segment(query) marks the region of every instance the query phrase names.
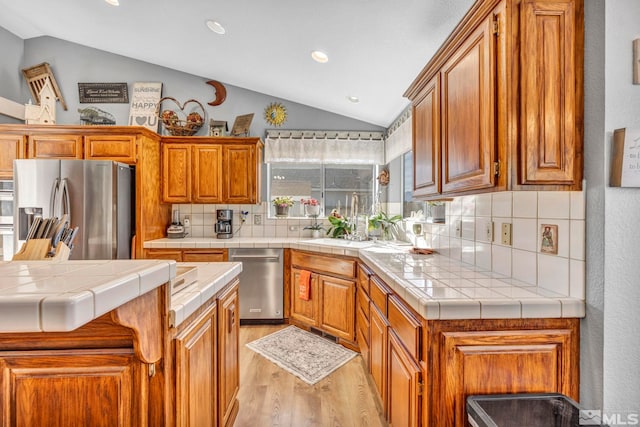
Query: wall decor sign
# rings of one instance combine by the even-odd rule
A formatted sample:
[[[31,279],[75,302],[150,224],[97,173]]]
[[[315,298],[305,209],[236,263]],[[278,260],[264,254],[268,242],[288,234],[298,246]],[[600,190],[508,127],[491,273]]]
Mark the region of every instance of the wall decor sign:
[[[254,114],[250,113],[251,114],[241,115],[236,117],[231,132],[231,136],[242,136],[240,135],[248,136],[249,134],[250,125],[252,121]]]
[[[558,225],[552,224],[541,224],[541,253],[554,254],[558,254]]]
[[[162,87],[162,82],[135,82],[133,84],[130,108],[129,126],[142,126],[157,133],[159,120],[156,110],[161,97]]]
[[[127,83],[78,83],[79,97],[79,103],[129,103],[128,87]]]
[[[612,152],[612,162],[610,174],[610,186],[615,187],[640,187],[640,129],[623,129],[614,130]]]

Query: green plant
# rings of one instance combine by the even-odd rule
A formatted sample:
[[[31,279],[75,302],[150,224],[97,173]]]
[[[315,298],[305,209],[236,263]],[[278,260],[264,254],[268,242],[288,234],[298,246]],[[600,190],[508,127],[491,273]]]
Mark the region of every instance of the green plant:
[[[337,216],[331,215],[327,218],[331,224],[330,228],[327,231],[326,235],[335,238],[341,237],[350,233],[351,233],[351,225],[341,216]]]
[[[381,211],[369,218],[368,227],[369,231],[377,229],[380,229],[385,237],[386,238],[390,237],[391,230],[395,227],[396,223],[402,219],[401,215],[388,216],[385,212]]]
[[[294,202],[291,196],[279,196],[275,198],[274,198],[272,202],[273,206],[286,207],[290,207],[294,205]]]

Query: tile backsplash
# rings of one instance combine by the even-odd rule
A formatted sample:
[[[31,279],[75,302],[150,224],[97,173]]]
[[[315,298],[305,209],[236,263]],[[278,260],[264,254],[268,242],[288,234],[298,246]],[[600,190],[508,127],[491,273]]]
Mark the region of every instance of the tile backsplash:
[[[533,285],[571,297],[584,298],[585,281],[585,207],[584,192],[547,191],[543,192],[501,192],[457,197],[447,203],[446,224],[424,224],[422,236],[412,236],[408,227],[410,240],[437,250],[442,255],[489,270],[500,276],[505,276],[526,284]],[[549,254],[541,251],[543,224],[557,225],[557,234],[554,238],[557,245],[557,254]],[[511,224],[511,244],[502,244],[501,233],[503,224]]]
[[[584,192],[549,191],[539,192],[528,192],[520,191],[491,193],[456,197],[446,205],[446,224],[423,224],[423,233],[418,236],[413,235],[411,223],[406,225],[407,239],[420,246],[431,247],[443,255],[478,267],[529,285],[536,285],[549,291],[584,299],[585,279],[585,207]],[[304,230],[305,226],[312,224],[312,219],[302,218],[268,219],[269,202],[258,205],[175,204],[172,209],[179,209],[181,221],[189,217],[190,226],[187,231],[190,237],[215,237],[214,228],[216,209],[232,209],[235,237],[280,237],[311,238],[311,230]],[[557,225],[557,234],[554,238],[557,245],[557,255],[541,252],[542,234],[542,224]],[[501,233],[503,224],[511,224],[511,244],[502,244]],[[390,214],[402,212],[402,204],[390,203],[383,208]],[[241,227],[240,211],[250,212]],[[326,229],[330,226],[326,219],[318,219]],[[256,224],[255,216],[260,216],[260,224]]]

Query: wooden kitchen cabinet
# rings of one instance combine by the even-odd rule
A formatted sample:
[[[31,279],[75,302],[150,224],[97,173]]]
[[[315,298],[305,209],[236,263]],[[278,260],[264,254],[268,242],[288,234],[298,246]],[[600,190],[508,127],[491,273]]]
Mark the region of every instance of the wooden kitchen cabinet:
[[[177,262],[225,262],[228,258],[228,251],[225,249],[190,249],[152,248],[144,250],[144,258],[149,259],[161,259],[174,260]]]
[[[0,179],[13,180],[13,160],[25,158],[26,156],[26,136],[22,135],[0,134]]]
[[[176,394],[176,427],[203,426],[216,426],[218,418],[218,372],[217,368],[218,364],[217,327],[218,323],[217,312],[217,306],[215,300],[203,313],[175,338]]]
[[[390,426],[418,427],[422,425],[420,414],[421,414],[422,374],[421,368],[418,364],[406,350],[402,342],[393,329],[390,328],[388,338],[388,418]]]
[[[52,134],[47,135],[45,134],[35,134],[29,135],[28,148],[28,158],[37,159],[84,159],[83,144],[83,136],[79,134]]]
[[[441,68],[441,107],[442,193],[448,193],[493,187],[495,174],[493,164],[496,159],[495,114],[496,73],[495,66],[496,51],[493,34],[494,23],[498,18],[492,13],[464,42]]]
[[[356,294],[356,260],[292,250],[290,254],[290,320],[303,326],[317,328],[337,338],[346,345],[355,348],[356,334],[355,320]],[[310,287],[310,300],[303,300],[299,294],[299,279],[302,269],[311,272]]]
[[[382,406],[385,417],[388,413],[388,398],[387,383],[388,361],[387,357],[388,341],[388,330],[389,324],[384,315],[380,312],[379,308],[372,303],[370,307],[370,341],[369,345],[370,363],[370,372],[382,403]]]
[[[414,196],[423,199],[436,199],[443,196],[505,190],[580,190],[582,181],[584,13],[582,0],[478,0],[404,94],[413,104],[414,174]],[[439,149],[440,161],[434,160]]]
[[[109,160],[116,161],[128,164],[135,164],[137,159],[136,148],[136,137],[132,135],[120,135],[106,134],[104,135],[88,135],[84,137],[84,145],[85,159],[94,160]]]
[[[440,82],[439,75],[435,75],[415,100],[413,107],[413,130],[414,186],[413,197],[425,197],[439,194],[441,190],[440,185],[440,147],[441,143],[440,136]]]
[[[142,364],[135,358],[132,350],[122,349],[100,350],[76,350],[51,350],[4,352],[0,357],[0,386],[3,390],[1,406],[3,425],[10,426],[61,426],[65,425],[88,426],[133,426],[146,425],[147,421],[143,408],[139,406],[140,393],[145,390]]]
[[[219,374],[218,378],[219,420],[219,427],[232,426],[239,408],[237,397],[239,389],[240,368],[239,363],[239,299],[238,282],[232,285],[218,299],[218,344]]]
[[[164,137],[163,142],[163,160],[162,164],[163,200],[169,203],[206,203],[251,204],[259,203],[261,199],[261,184],[262,142],[257,138],[246,138]]]

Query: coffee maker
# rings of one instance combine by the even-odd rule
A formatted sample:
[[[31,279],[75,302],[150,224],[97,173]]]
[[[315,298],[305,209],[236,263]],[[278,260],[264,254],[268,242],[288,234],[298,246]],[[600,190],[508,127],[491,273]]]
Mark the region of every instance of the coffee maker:
[[[218,209],[216,214],[217,220],[215,227],[216,237],[219,239],[230,239],[233,235],[233,210],[229,209]]]

